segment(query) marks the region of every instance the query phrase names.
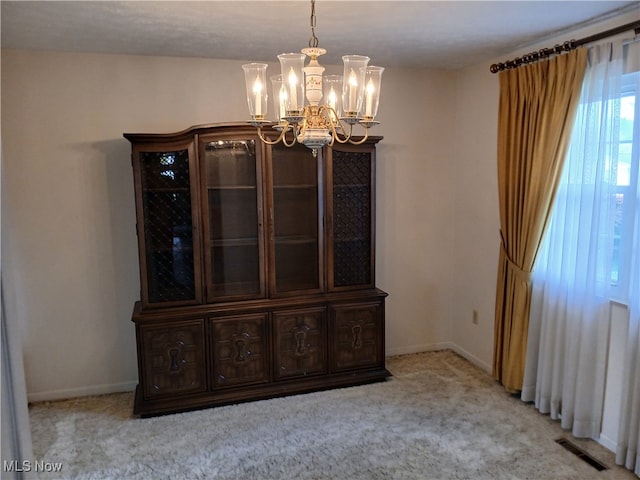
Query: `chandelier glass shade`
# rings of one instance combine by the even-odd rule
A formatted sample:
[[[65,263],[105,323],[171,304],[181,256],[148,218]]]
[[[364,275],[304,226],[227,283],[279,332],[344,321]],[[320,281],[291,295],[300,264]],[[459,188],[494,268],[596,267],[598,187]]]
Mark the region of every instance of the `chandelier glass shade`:
[[[250,116],[250,124],[258,129],[258,133],[262,141],[269,144],[282,143],[289,147],[298,142],[312,149],[315,155],[318,148],[337,142],[359,144],[367,140],[369,128],[380,123],[375,120],[378,108],[383,67],[369,66],[369,57],[358,55],[343,55],[343,75],[323,75],[325,68],[318,63],[318,57],[327,52],[318,46],[318,40],[315,34],[315,0],[311,0],[311,26],[312,34],[308,48],[301,49],[301,53],[283,53],[278,56],[281,69],[280,74],[267,77],[267,63],[251,63],[243,65],[245,75],[247,99]],[[262,127],[270,126],[280,133],[275,139],[269,139],[262,133]],[[353,126],[357,124],[364,128],[364,135],[356,141],[352,135]],[[273,112],[268,112],[269,89],[271,91]],[[305,61],[308,56],[310,60],[305,67]]]

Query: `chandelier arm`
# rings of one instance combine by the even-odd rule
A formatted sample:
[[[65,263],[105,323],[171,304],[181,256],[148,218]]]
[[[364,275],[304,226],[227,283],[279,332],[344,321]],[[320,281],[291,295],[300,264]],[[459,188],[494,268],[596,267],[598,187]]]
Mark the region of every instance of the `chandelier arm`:
[[[346,144],[349,140],[352,130],[352,125],[350,125],[349,134],[343,133],[343,138],[341,138],[337,130],[336,126],[339,126],[342,132],[346,132],[344,124],[340,119],[337,114],[336,110],[332,107],[322,107],[330,112],[326,116],[328,119],[331,127],[332,137],[331,146],[336,141],[341,144]],[[334,118],[336,119],[334,122]]]
[[[321,108],[328,122],[331,132],[331,136],[332,138],[329,147],[333,146],[336,140],[341,144],[341,140],[337,131],[336,127],[336,123],[333,119],[335,118],[339,123],[341,128],[343,128],[336,111],[333,107],[327,106],[322,106]]]
[[[365,126],[365,133],[364,137],[360,140],[359,141],[355,141],[351,140],[351,135],[349,138],[349,143],[353,144],[354,145],[360,145],[364,143],[368,138],[368,136],[369,128],[366,128]]]
[[[281,137],[282,143],[287,147],[291,147],[295,145],[297,136],[296,128],[294,125],[292,129],[293,133],[293,139],[291,143],[287,143],[285,134],[287,130],[283,130]]]
[[[281,141],[286,144],[285,140],[284,139],[285,134],[288,129],[289,125],[288,126],[288,122],[283,128],[279,136],[278,137],[275,141],[268,140],[262,133],[262,128],[258,126],[257,128],[257,132],[260,139],[260,140],[266,144],[270,145],[274,145],[280,142]]]
[[[333,121],[329,115],[328,119],[329,121],[329,125],[331,133],[331,140],[329,144],[328,143],[328,147],[332,147],[338,137],[338,134]]]
[[[334,137],[337,142],[341,144],[345,144],[349,142],[349,136],[344,136],[344,138],[340,138],[340,136],[337,132],[336,135]]]
[[[337,134],[336,137],[337,141],[342,144],[350,143],[350,139],[352,135],[353,125],[349,124],[349,131],[347,135],[347,133],[343,133],[344,138],[342,140]],[[343,122],[339,119],[338,118],[338,122],[343,132],[346,132],[346,130]]]
[[[294,146],[296,142],[296,137],[294,133],[293,140],[292,139],[291,143],[287,143],[287,142],[284,136],[282,139],[282,143],[287,147],[291,147]]]

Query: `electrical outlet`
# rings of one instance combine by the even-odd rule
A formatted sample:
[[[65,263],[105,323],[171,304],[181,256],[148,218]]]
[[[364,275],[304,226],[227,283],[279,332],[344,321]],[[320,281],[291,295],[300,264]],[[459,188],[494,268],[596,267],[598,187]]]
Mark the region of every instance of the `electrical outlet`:
[[[473,311],[472,318],[472,322],[474,325],[478,325],[478,311],[474,309]]]

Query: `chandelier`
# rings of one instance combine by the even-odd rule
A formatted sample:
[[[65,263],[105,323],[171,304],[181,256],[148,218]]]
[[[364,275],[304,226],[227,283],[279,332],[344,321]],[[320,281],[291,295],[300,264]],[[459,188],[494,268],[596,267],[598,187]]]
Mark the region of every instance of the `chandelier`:
[[[327,51],[318,47],[318,39],[315,34],[316,21],[315,10],[315,0],[311,0],[311,15],[310,19],[311,35],[308,48],[301,49],[301,53],[285,53],[278,55],[281,68],[281,74],[270,77],[274,104],[273,121],[267,119],[268,94],[267,89],[267,63],[250,63],[242,66],[245,74],[247,100],[251,119],[249,123],[257,129],[259,137],[264,143],[272,145],[281,142],[289,148],[297,142],[311,148],[315,157],[318,149],[326,145],[332,146],[334,142],[360,144],[367,140],[369,128],[380,123],[375,118],[378,108],[383,67],[368,66],[369,57],[358,55],[346,55],[342,57],[344,65],[343,76],[333,75],[323,75],[324,69],[316,59]],[[261,129],[269,125],[280,133],[275,140],[267,139]],[[357,141],[352,137],[353,127],[357,123],[364,128],[364,136]],[[306,56],[310,58],[308,65],[304,66]]]

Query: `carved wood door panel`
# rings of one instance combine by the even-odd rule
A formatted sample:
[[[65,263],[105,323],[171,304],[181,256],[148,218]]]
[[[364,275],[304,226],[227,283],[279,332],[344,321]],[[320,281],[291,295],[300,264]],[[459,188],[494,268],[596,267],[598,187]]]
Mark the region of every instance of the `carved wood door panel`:
[[[306,376],[315,374],[326,373],[327,369],[327,346],[326,309],[322,307],[308,309],[288,311],[274,312],[273,316],[274,322],[276,347],[275,351],[276,359],[276,369],[275,374],[277,379],[281,379]]]
[[[141,325],[139,332],[144,354],[142,359],[143,369],[145,373],[144,394],[145,398],[155,398],[173,394],[194,393],[206,390],[206,368],[204,358],[204,326],[203,319],[178,323],[174,322],[170,325],[153,326]]]
[[[380,303],[369,303],[367,304],[356,304],[335,306],[331,308],[331,332],[333,336],[333,358],[332,367],[333,371],[338,371],[356,368],[363,368],[379,366],[383,363],[382,318],[382,311]]]
[[[263,383],[269,381],[267,334],[267,313],[251,315],[242,315],[211,320],[212,324],[212,335],[214,384],[216,388],[230,387],[258,383]]]

